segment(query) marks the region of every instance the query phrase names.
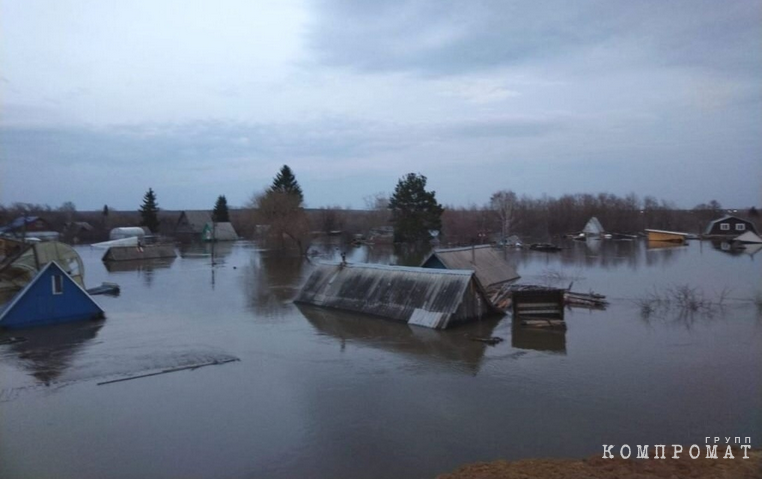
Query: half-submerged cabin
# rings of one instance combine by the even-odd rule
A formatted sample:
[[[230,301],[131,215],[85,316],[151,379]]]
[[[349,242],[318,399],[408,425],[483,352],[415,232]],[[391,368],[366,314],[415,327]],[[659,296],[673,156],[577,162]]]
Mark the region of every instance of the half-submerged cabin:
[[[707,237],[718,236],[724,237],[731,236],[738,236],[748,231],[755,233],[757,233],[753,223],[744,219],[729,215],[727,215],[709,223],[703,235]]]
[[[235,241],[239,239],[238,235],[234,228],[230,222],[216,222],[218,223],[209,222],[204,227],[201,234],[201,239],[206,242],[221,241]]]
[[[435,329],[442,329],[484,317],[498,312],[490,303],[483,288],[472,271],[391,266],[370,264],[320,263],[310,276],[296,298],[296,302],[310,304],[372,315]]]
[[[76,282],[55,262],[50,262],[8,303],[0,311],[0,326],[8,328],[18,328],[91,319],[100,319],[104,317],[104,312],[100,307],[80,285]]]
[[[212,219],[211,214],[207,211],[196,211],[188,210],[181,213],[175,228],[175,236],[179,239],[185,241],[197,241],[201,239],[206,225],[212,223]]]
[[[603,235],[605,231],[602,225],[599,220],[595,217],[591,217],[585,226],[583,230],[583,234],[587,237],[599,237]]]
[[[484,288],[491,289],[521,277],[505,258],[502,250],[496,249],[489,245],[480,245],[478,246],[434,250],[423,262],[421,266],[427,268],[455,270],[473,270],[478,280]]]

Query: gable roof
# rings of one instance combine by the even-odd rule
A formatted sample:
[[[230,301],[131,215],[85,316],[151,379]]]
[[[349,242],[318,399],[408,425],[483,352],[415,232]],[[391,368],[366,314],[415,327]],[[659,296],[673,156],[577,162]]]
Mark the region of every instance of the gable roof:
[[[730,220],[734,220],[749,225],[752,231],[756,231],[752,222],[736,216],[730,215],[726,215],[722,217],[714,220],[709,223],[706,228],[704,234],[711,234],[713,227],[719,223],[721,223]]]
[[[595,217],[591,217],[585,226],[583,231],[588,234],[601,234],[605,231],[602,225],[599,220]]]
[[[41,269],[35,277],[8,303],[0,311],[0,326],[34,325],[77,319],[102,315],[104,311],[82,287],[53,260]],[[65,311],[61,308],[52,308],[49,316],[44,318],[40,317],[30,318],[27,312],[23,310],[26,299],[33,300],[36,304],[39,299],[30,297],[43,288],[47,288],[43,281],[55,274],[60,275],[64,284],[62,298],[75,295],[80,299],[79,311]],[[14,322],[17,314],[23,317]],[[35,308],[35,312],[40,311]]]
[[[430,262],[434,257],[449,270],[472,270],[481,284],[486,287],[518,279],[519,275],[503,256],[500,250],[496,249],[489,245],[480,245],[478,246],[435,250],[422,263],[422,267],[432,267]]]
[[[181,213],[177,223],[177,227],[183,227],[188,229],[193,232],[201,234],[206,224],[212,222],[211,214],[207,211],[203,210],[186,210]]]
[[[230,222],[221,222],[215,223],[209,222],[205,224],[202,233],[203,239],[206,241],[212,241],[212,230],[214,227],[214,236],[217,241],[235,241],[239,239],[238,235],[234,228]]]
[[[294,301],[369,314],[436,328],[445,328],[450,323],[477,316],[475,296],[480,296],[484,311],[479,314],[491,312],[491,306],[478,282],[474,280],[474,272],[470,271],[391,266],[373,264],[329,263],[319,263],[302,288]]]

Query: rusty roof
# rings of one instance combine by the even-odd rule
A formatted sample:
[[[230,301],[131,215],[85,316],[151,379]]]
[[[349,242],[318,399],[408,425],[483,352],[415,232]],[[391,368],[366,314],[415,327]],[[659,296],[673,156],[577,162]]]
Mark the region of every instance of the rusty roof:
[[[426,264],[435,256],[448,270],[472,270],[481,284],[486,287],[518,279],[520,276],[503,255],[504,250],[496,249],[489,245],[480,245],[478,246],[435,250],[423,261],[422,265]]]

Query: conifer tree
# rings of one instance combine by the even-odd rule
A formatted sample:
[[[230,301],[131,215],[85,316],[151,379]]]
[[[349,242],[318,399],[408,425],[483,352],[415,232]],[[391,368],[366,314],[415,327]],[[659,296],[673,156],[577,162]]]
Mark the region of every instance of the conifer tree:
[[[214,222],[230,222],[228,209],[227,202],[225,195],[220,195],[217,200],[214,207],[212,214],[212,218]]]
[[[303,202],[303,194],[300,186],[297,181],[293,172],[288,165],[284,165],[274,178],[272,186],[269,188],[268,192],[281,192],[298,196],[300,203]]]
[[[158,229],[159,224],[158,215],[159,208],[156,200],[156,196],[151,187],[149,189],[144,196],[142,204],[139,211],[142,219],[141,225],[148,227],[150,231],[155,233]]]
[[[392,214],[392,221],[395,228],[394,237],[396,242],[414,242],[427,241],[431,238],[430,231],[440,231],[442,226],[441,218],[444,208],[436,200],[434,191],[429,192],[425,190],[427,178],[420,174],[410,173],[400,179],[389,202],[389,208]]]

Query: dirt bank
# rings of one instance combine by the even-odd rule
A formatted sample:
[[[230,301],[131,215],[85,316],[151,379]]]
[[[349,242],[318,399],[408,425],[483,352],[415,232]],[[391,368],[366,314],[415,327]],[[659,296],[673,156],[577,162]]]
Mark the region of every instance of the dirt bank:
[[[716,459],[699,458],[694,460],[687,454],[681,454],[680,459],[648,460],[603,459],[600,455],[581,460],[563,459],[531,459],[516,461],[497,461],[489,463],[476,463],[460,467],[452,473],[441,475],[436,479],[528,479],[532,478],[553,479],[648,479],[655,478],[678,479],[688,478],[735,479],[762,479],[762,450],[748,451],[749,459],[742,459],[744,452],[734,450],[735,459]]]

